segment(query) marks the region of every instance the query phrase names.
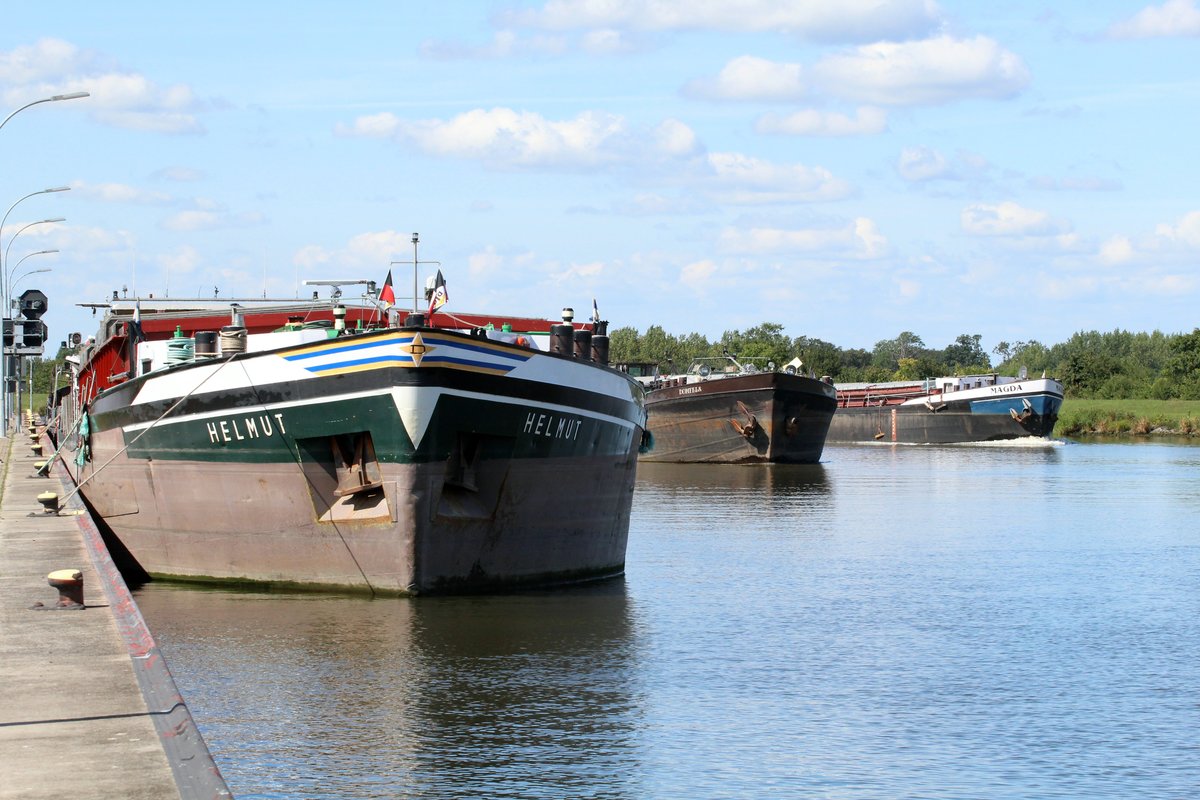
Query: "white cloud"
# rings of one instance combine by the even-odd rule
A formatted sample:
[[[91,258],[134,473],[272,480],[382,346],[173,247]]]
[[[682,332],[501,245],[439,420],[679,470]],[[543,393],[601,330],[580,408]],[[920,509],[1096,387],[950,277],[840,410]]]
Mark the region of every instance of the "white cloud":
[[[975,204],[965,207],[961,215],[961,226],[966,233],[978,236],[1052,236],[1065,232],[1069,227],[1063,222],[1054,219],[1046,212],[1026,208],[1010,201],[997,204]]]
[[[391,262],[408,260],[408,268],[401,264],[390,267],[393,271],[393,283],[398,298],[405,290],[411,300],[412,254],[411,233],[389,230],[365,232],[354,236],[339,248],[328,248],[318,245],[306,245],[297,249],[292,257],[292,263],[310,271],[335,265],[340,274],[345,274],[348,270],[357,269],[370,270],[366,274],[353,276],[359,278],[373,278],[387,271],[382,265],[387,265]]]
[[[1165,274],[1161,275],[1149,274],[1141,274],[1134,285],[1130,286],[1130,290],[1148,294],[1155,294],[1173,298],[1189,295],[1196,290],[1199,283],[1194,275]]]
[[[1099,252],[1099,257],[1102,262],[1109,265],[1117,265],[1126,263],[1132,260],[1135,254],[1131,241],[1126,236],[1114,236],[1102,245]]]
[[[333,254],[323,247],[316,245],[307,245],[298,249],[292,258],[292,264],[307,269],[317,268],[331,263],[333,259]]]
[[[1037,176],[1029,180],[1029,185],[1038,189],[1050,191],[1082,191],[1087,192],[1119,190],[1122,186],[1120,182],[1109,179],[1092,177],[1074,177],[1056,178],[1048,176]]]
[[[373,115],[360,116],[349,126],[338,124],[337,132],[343,135],[377,138],[389,138],[397,135],[404,123],[400,118],[390,112],[383,112]]]
[[[552,274],[551,279],[560,284],[573,284],[579,281],[590,281],[600,277],[605,272],[606,266],[601,260],[580,264],[571,264],[565,269]]]
[[[624,32],[613,29],[601,29],[587,32],[582,38],[581,47],[585,52],[598,55],[630,53],[641,49],[640,44],[634,41]]]
[[[1200,10],[1196,9],[1195,0],[1167,0],[1163,5],[1146,7],[1129,19],[1112,25],[1108,32],[1113,39],[1136,39],[1174,37],[1193,37],[1200,36]]]
[[[693,97],[720,100],[796,100],[804,97],[806,91],[802,65],[794,63],[781,63],[748,55],[736,58],[727,63],[715,77],[693,80],[684,87],[684,93]]]
[[[906,180],[914,182],[921,182],[950,176],[950,167],[945,157],[938,151],[924,147],[903,148],[897,167],[899,174]]]
[[[664,155],[675,157],[686,157],[701,151],[701,146],[693,130],[685,124],[677,120],[666,119],[651,131],[651,137],[655,144],[654,152]]]
[[[895,284],[898,294],[904,299],[909,300],[920,296],[922,289],[922,285],[912,279],[895,278],[893,282]]]
[[[357,235],[350,239],[345,250],[342,254],[345,260],[354,265],[372,265],[385,264],[396,259],[397,254],[412,254],[411,234],[389,231],[368,232]]]
[[[853,118],[834,112],[824,112],[812,109],[799,111],[783,117],[773,114],[764,115],[756,122],[755,130],[760,133],[835,137],[879,134],[887,131],[887,112],[878,108],[865,106],[859,108]]]
[[[707,259],[686,264],[681,270],[679,276],[679,282],[695,291],[699,292],[703,290],[717,269],[716,264],[712,261]]]
[[[199,252],[194,246],[184,245],[174,252],[161,255],[157,258],[158,264],[171,274],[191,274],[203,261]]]
[[[70,101],[102,123],[121,128],[172,134],[200,134],[205,130],[194,113],[207,106],[195,97],[190,87],[184,84],[160,86],[143,75],[117,69],[97,54],[81,50],[71,43],[56,39],[43,39],[31,47],[20,47],[0,55],[0,84],[7,84],[4,95],[8,103],[19,104],[54,94],[85,91],[91,94],[88,98]]]
[[[885,256],[889,248],[886,238],[879,233],[874,222],[867,218],[858,218],[849,224],[834,228],[786,229],[765,227],[739,228],[726,228],[718,239],[722,250],[730,252],[753,253],[781,253],[838,258],[873,259]]]
[[[59,80],[62,76],[76,74],[83,71],[95,69],[99,66],[95,54],[84,51],[66,41],[45,37],[32,46],[21,46],[7,52],[0,52],[0,83],[14,87],[19,87]]]
[[[387,113],[357,118],[351,126],[339,126],[338,132],[343,134],[397,139],[409,142],[425,152],[437,156],[479,160],[497,168],[522,169],[568,168],[583,169],[644,163],[659,159],[691,156],[699,147],[691,128],[676,120],[667,120],[651,130],[635,129],[620,115],[588,110],[568,120],[552,120],[534,112],[522,112],[507,108],[470,110],[447,120],[435,119],[408,121]],[[654,147],[645,147],[648,138]]]
[[[919,41],[879,42],[821,59],[811,70],[812,82],[837,97],[884,106],[937,105],[969,98],[1009,98],[1021,92],[1030,82],[1030,73],[1020,58],[991,39],[982,35],[969,39],[957,39],[944,35]]]
[[[640,38],[620,29],[603,28],[587,31],[575,36],[547,33],[525,36],[511,29],[497,30],[489,42],[476,45],[453,41],[427,41],[421,44],[420,51],[424,57],[440,60],[495,60],[515,57],[560,56],[577,50],[588,54],[601,56],[627,54],[646,49]]]
[[[1200,211],[1194,211],[1187,213],[1176,225],[1162,224],[1156,227],[1155,235],[1165,243],[1192,249],[1200,249]]]
[[[809,167],[798,164],[779,164],[736,153],[714,153],[706,157],[712,172],[712,193],[718,201],[735,204],[750,204],[792,202],[813,202],[843,199],[852,194],[852,187],[846,182],[833,176],[829,170],[821,167]]]
[[[819,2],[780,2],[776,0],[659,0],[655,2],[640,0],[549,0],[540,9],[518,10],[501,16],[502,21],[520,25],[554,30],[608,28],[654,31],[706,30],[756,32],[782,32],[817,41],[872,41],[888,38],[907,38],[925,35],[937,27],[939,16],[936,4],[930,0],[841,0],[837,3]]]
[[[922,146],[903,148],[896,164],[897,173],[904,179],[914,183],[922,183],[936,180],[951,181],[985,181],[992,168],[990,163],[981,155],[965,151],[960,151],[949,157],[937,150]]]
[[[569,50],[569,43],[565,37],[542,35],[530,37],[523,37],[511,30],[501,30],[494,33],[491,41],[481,45],[471,45],[454,42],[430,41],[422,44],[420,50],[423,55],[429,58],[444,60],[473,59],[499,59],[522,55],[561,55]]]
[[[483,278],[499,273],[503,269],[505,262],[503,257],[497,253],[494,246],[488,245],[483,251],[471,254],[467,260],[469,274],[472,279]]]
[[[96,184],[89,184],[79,181],[71,183],[72,192],[85,197],[103,202],[118,203],[126,203],[142,205],[167,205],[174,202],[174,198],[167,193],[151,191],[123,184],[114,183]]]
[[[1038,286],[1039,293],[1044,299],[1051,300],[1075,301],[1082,296],[1094,294],[1102,288],[1101,282],[1096,276],[1080,275],[1072,275],[1068,276],[1042,273],[1032,283]]]
[[[710,204],[691,191],[675,196],[668,196],[654,192],[642,192],[635,194],[631,199],[612,204],[612,213],[634,216],[657,215],[693,214],[712,209]]]
[[[181,166],[174,166],[159,170],[154,173],[154,177],[175,182],[189,182],[202,180],[206,174],[200,170]]]
[[[260,212],[247,212],[239,214],[232,214],[219,211],[198,209],[179,212],[162,221],[162,227],[167,230],[182,232],[208,231],[233,228],[241,228],[264,224],[265,218]]]

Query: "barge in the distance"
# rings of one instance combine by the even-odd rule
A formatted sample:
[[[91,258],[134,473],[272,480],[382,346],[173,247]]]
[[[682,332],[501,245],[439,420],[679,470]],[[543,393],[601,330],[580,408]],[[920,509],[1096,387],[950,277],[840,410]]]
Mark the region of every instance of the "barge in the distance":
[[[687,463],[815,463],[820,460],[836,405],[835,390],[830,383],[800,374],[794,366],[788,371],[776,371],[773,364],[761,370],[749,360],[727,356],[717,359],[696,359],[686,373],[665,377],[658,375],[656,365],[623,365],[647,385],[646,406],[650,442],[639,457],[641,461]]]
[[[1058,381],[1044,376],[1036,379],[993,374],[956,376],[925,380],[868,384],[838,384],[837,389],[838,410],[830,427],[828,441],[833,442],[873,442],[923,444],[956,444],[1051,436],[1063,399],[1063,385]]]

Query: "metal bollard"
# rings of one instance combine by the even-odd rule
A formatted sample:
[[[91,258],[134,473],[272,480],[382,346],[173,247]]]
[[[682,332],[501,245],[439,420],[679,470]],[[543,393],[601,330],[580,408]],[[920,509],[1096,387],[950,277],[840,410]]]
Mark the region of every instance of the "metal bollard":
[[[58,496],[56,492],[47,491],[38,494],[37,499],[46,514],[56,514],[59,510]]]
[[[48,574],[47,579],[50,586],[59,591],[58,601],[55,608],[62,609],[84,608],[83,587],[83,576],[80,570],[72,569],[56,570]]]

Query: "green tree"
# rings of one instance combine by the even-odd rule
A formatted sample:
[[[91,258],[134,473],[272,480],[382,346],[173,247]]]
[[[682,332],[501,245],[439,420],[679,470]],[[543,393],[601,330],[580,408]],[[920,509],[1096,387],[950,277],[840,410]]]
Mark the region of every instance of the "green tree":
[[[625,326],[614,330],[609,334],[610,340],[610,361],[615,362],[635,362],[645,360],[640,357],[640,338],[637,330],[633,327]]]
[[[1170,342],[1169,349],[1170,353],[1162,370],[1162,375],[1171,387],[1171,395],[1183,399],[1200,399],[1200,327],[1191,333],[1177,336]]]
[[[1113,358],[1104,354],[1083,350],[1070,353],[1063,366],[1062,379],[1066,391],[1073,397],[1094,397],[1105,384],[1114,376],[1120,373],[1120,364]]]
[[[918,357],[902,358],[899,362],[898,368],[891,378],[895,380],[919,380],[925,378],[939,376],[945,372],[944,365],[936,359],[926,355]]]
[[[917,357],[924,354],[925,345],[920,337],[909,331],[903,331],[894,339],[877,341],[873,350],[872,365],[893,370],[897,368],[901,359]]]
[[[802,336],[794,339],[791,352],[802,359],[806,370],[810,370],[819,377],[826,375],[837,378],[841,371],[841,360],[842,352],[837,346],[819,339]]]
[[[985,372],[991,369],[990,359],[980,344],[982,336],[978,334],[961,334],[956,339],[954,343],[946,347],[943,353],[943,359],[954,371],[969,372]]]
[[[783,333],[783,325],[766,322],[742,332],[736,330],[725,332],[720,341],[722,348],[737,358],[746,360],[763,359],[773,361],[778,366],[791,359],[792,340]]]

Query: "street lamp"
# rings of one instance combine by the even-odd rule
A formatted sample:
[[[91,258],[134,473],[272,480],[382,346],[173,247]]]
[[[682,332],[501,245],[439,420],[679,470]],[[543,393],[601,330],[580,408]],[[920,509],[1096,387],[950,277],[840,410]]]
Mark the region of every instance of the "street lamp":
[[[6,271],[5,276],[5,290],[11,304],[11,283],[10,279],[13,272],[15,272],[26,259],[37,255],[58,253],[59,249],[46,249],[29,253],[19,260],[11,269]]]
[[[56,218],[51,218],[29,223],[25,225],[12,235],[0,261],[0,267],[7,263],[8,257],[8,253],[11,249],[13,243],[19,234],[28,228],[40,224],[57,223],[64,222],[65,218],[60,217]]]
[[[51,272],[52,268],[40,268],[38,269],[28,270],[16,278],[11,283],[11,287],[14,287],[27,277],[34,274]],[[28,370],[29,384],[29,397],[30,413],[32,416],[33,390],[33,369],[31,365]],[[19,374],[18,372],[17,401],[15,405],[15,410],[19,412],[20,408],[20,395]],[[58,252],[56,251],[42,251],[45,252]],[[46,344],[43,340],[43,346]]]
[[[85,98],[90,96],[88,92],[74,92],[72,93],[57,95],[30,102],[10,113],[0,124],[0,129],[14,116],[21,111],[32,106],[43,103]]]
[[[0,241],[2,241],[3,232],[3,228],[8,216],[16,206],[25,200],[33,196],[41,194],[62,192],[71,190],[69,186],[61,186],[40,190],[26,195],[12,204],[0,220]],[[3,291],[0,295],[0,302],[6,310],[8,303],[7,290],[0,286]],[[0,273],[5,273],[7,265],[7,257],[0,260]]]
[[[12,281],[12,286],[15,287],[25,278],[33,274],[53,272],[52,268],[41,268],[27,271]]]
[[[7,357],[0,351],[0,437],[7,435],[8,430],[7,383]],[[33,101],[22,106],[7,115],[0,123],[0,130],[19,112],[37,104],[85,98],[91,96],[85,91],[77,91],[53,96]],[[58,187],[33,193],[22,198],[11,206],[0,221],[0,240],[2,240],[3,225],[15,205],[33,194],[68,190],[70,187]],[[0,317],[6,316],[11,299],[8,295],[7,285],[0,287]],[[0,260],[0,278],[4,278],[2,284],[7,284],[7,277],[9,273],[3,260]]]
[[[8,403],[7,364],[8,358],[7,354],[0,354],[0,436],[6,435],[8,428]],[[57,253],[58,249],[49,249],[30,253],[20,259],[13,268],[14,272],[27,258],[37,255]],[[0,275],[3,279],[5,295],[11,301],[9,277],[11,276],[11,271]],[[8,310],[5,306],[4,317],[8,316]],[[23,274],[18,280],[22,279],[27,275]]]

